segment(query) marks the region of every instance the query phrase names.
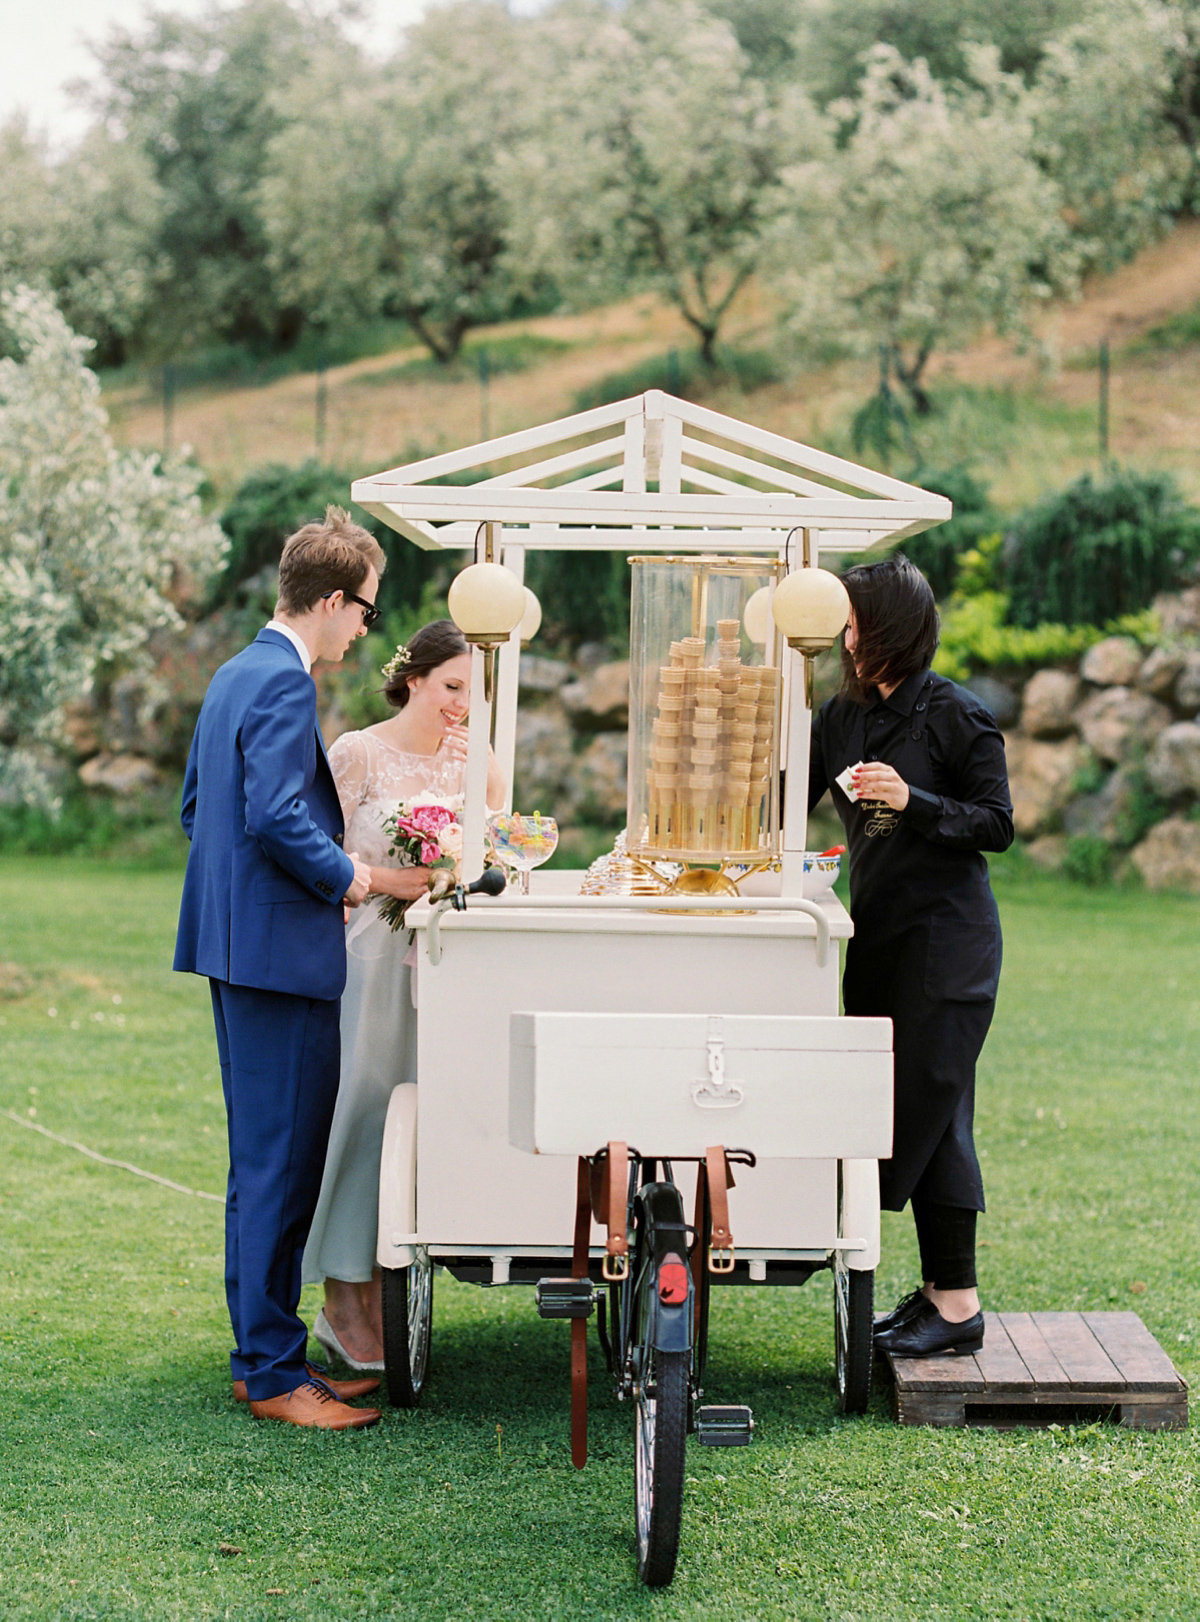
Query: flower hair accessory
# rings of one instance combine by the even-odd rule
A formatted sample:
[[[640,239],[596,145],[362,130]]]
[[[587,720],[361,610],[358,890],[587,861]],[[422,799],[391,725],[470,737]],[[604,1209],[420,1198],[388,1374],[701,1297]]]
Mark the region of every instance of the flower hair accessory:
[[[406,645],[401,644],[397,648],[392,658],[381,667],[381,673],[385,679],[391,679],[410,663],[411,657],[409,649]]]

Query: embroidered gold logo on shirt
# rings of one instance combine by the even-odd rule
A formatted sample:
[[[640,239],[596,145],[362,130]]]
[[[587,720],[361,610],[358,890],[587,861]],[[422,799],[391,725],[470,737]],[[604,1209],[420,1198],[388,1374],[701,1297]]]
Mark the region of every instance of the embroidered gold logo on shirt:
[[[890,837],[899,821],[899,813],[885,802],[880,800],[875,801],[859,800],[859,808],[867,817],[865,832],[868,837]]]

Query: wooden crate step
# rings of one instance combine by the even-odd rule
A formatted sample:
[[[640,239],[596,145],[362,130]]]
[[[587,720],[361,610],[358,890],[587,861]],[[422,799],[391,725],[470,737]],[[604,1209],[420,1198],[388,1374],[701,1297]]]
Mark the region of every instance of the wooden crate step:
[[[1037,1426],[1111,1418],[1123,1426],[1142,1429],[1182,1429],[1188,1424],[1187,1385],[1136,1313],[1128,1312],[985,1313],[985,1343],[979,1354],[915,1359],[885,1355],[892,1374],[895,1416],[901,1424],[947,1426],[972,1424]]]

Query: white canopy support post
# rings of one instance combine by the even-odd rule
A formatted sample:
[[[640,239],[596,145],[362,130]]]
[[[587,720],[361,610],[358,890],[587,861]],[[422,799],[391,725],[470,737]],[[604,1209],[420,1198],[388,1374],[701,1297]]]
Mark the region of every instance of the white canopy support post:
[[[812,714],[806,701],[804,655],[785,647],[786,671],[786,739],[783,757],[786,771],[781,860],[782,864],[781,894],[785,897],[800,896],[803,884],[803,861],[807,837],[807,806]],[[818,533],[807,529],[804,534],[800,558],[794,561],[800,566],[818,567]]]
[[[488,706],[485,694],[485,661],[489,654],[477,645],[471,649],[471,684],[465,793],[462,871],[464,882],[473,882],[483,872],[486,808],[486,787],[489,745]]]
[[[515,766],[516,728],[519,691],[519,672],[521,652],[520,626],[499,650],[497,683],[495,699],[494,749],[499,767],[505,778],[506,790],[504,806],[491,808],[511,811],[513,807],[513,782]],[[523,583],[525,568],[525,547],[517,545],[505,545],[500,560]]]
[[[483,872],[486,811],[486,786],[491,736],[491,709],[487,694],[486,677],[486,661],[493,656],[491,650],[474,645],[471,650],[471,681],[466,774],[464,798],[462,876],[465,883],[473,882]],[[476,541],[474,562],[497,562],[499,525],[486,521],[479,526]]]

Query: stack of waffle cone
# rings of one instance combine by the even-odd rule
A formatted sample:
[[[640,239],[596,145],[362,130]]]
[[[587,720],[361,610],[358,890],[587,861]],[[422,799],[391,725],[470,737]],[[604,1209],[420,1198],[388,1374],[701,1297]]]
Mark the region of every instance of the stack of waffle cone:
[[[661,667],[657,711],[653,727],[648,778],[649,846],[666,852],[686,852],[701,859],[758,850],[762,839],[761,805],[769,780],[779,690],[777,669],[742,665],[739,620],[718,620],[715,664],[704,665],[705,642],[698,636],[671,643],[670,663]]]

